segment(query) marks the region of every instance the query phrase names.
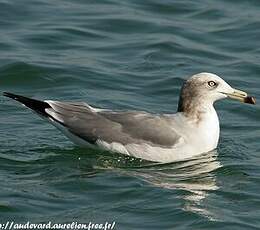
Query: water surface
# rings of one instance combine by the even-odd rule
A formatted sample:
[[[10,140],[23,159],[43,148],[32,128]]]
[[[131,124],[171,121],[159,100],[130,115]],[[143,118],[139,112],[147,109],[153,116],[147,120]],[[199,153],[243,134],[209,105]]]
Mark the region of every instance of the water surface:
[[[259,42],[260,32],[260,1],[223,1],[190,0],[180,1],[127,1],[112,0],[100,1],[66,0],[62,1],[24,0],[0,0],[0,90],[14,92],[41,99],[76,100],[107,108],[143,110],[154,113],[170,113],[176,111],[180,87],[184,79],[193,74],[204,71],[216,73],[236,87],[260,98],[260,55]],[[226,100],[216,104],[221,123],[221,136],[218,149],[187,161],[169,164],[158,164],[125,157],[118,155],[76,147],[53,127],[17,103],[2,97],[0,112],[0,180],[2,184],[0,191],[0,222],[11,220],[21,223],[29,221],[36,223],[51,221],[61,223],[75,221],[85,223],[90,221],[95,222],[116,221],[116,229],[259,229],[260,223],[260,141],[260,107],[241,104]]]

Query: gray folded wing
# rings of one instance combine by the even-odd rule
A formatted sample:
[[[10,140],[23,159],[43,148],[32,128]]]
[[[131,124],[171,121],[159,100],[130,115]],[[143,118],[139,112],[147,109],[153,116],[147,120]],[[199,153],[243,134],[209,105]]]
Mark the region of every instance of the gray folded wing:
[[[93,144],[99,139],[108,143],[117,142],[125,145],[133,143],[138,144],[147,143],[154,146],[172,146],[177,143],[180,138],[180,136],[170,128],[170,121],[168,117],[161,115],[154,115],[144,112],[115,112],[107,110],[96,110],[85,103],[73,103],[53,101],[45,101],[52,107],[45,110],[50,116],[55,120],[67,128],[73,134]]]

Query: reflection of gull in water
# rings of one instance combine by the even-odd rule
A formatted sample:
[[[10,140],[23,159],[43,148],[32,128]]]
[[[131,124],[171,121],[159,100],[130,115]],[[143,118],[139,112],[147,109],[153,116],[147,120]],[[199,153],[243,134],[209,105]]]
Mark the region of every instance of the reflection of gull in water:
[[[169,189],[178,189],[186,191],[184,195],[181,195],[185,202],[183,209],[187,211],[193,212],[204,216],[211,219],[215,219],[214,215],[203,205],[203,201],[204,201],[211,191],[216,191],[218,188],[214,171],[221,167],[220,163],[217,159],[217,151],[215,150],[195,158],[188,161],[181,162],[154,166],[150,167],[145,167],[137,170],[136,169],[134,175],[143,178],[147,182],[159,187]]]

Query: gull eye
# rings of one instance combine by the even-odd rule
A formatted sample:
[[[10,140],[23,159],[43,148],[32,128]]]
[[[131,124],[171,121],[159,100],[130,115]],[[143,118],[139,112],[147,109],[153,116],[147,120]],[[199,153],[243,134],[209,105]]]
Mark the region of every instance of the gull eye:
[[[217,83],[213,81],[209,81],[208,84],[210,87],[214,87],[218,84]]]

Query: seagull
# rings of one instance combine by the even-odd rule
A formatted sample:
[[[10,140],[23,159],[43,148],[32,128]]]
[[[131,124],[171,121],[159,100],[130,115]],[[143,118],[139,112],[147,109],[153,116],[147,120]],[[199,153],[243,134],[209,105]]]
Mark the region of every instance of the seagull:
[[[213,105],[215,101],[226,98],[234,99],[244,103],[255,104],[255,99],[244,92],[233,88],[217,75],[210,73],[200,73],[192,76],[183,83],[179,99],[177,113],[171,114],[153,114],[142,111],[115,111],[107,109],[95,108],[84,102],[65,102],[49,100],[40,101],[11,93],[5,92],[2,94],[21,103],[32,110],[59,129],[70,139],[78,145],[86,147],[94,147],[135,157],[150,161],[165,163],[184,160],[215,149],[218,144],[220,129],[218,116]]]

